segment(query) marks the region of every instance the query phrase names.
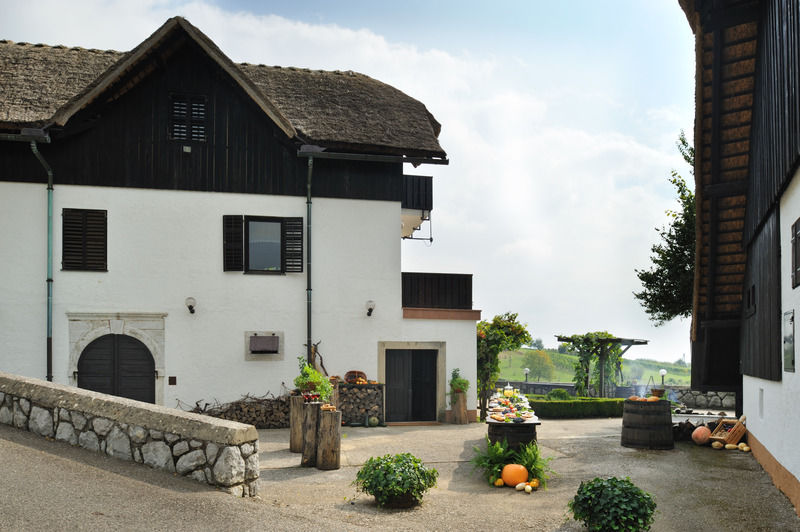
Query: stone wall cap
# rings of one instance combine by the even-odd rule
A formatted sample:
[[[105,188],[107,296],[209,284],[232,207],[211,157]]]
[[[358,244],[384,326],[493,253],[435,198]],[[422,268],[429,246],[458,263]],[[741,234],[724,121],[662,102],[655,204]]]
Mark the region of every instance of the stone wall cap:
[[[37,379],[0,372],[0,392],[26,398],[39,405],[50,408],[56,407],[111,419],[131,425],[137,425],[150,429],[182,435],[190,435],[194,438],[229,445],[237,445],[259,439],[255,426],[142,402]]]

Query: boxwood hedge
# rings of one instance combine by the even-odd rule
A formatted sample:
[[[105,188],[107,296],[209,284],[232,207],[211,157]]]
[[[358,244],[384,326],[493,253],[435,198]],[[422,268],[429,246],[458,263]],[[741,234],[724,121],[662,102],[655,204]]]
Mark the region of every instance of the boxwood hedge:
[[[530,406],[539,418],[580,418],[603,417],[622,417],[624,398],[595,398],[577,397],[570,400],[546,400],[533,395],[528,396]]]

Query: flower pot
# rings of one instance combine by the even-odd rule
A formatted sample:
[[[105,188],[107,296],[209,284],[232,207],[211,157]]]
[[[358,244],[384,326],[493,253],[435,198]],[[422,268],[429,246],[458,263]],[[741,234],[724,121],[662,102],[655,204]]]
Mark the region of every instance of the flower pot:
[[[389,508],[409,508],[415,506],[420,502],[410,493],[402,494],[390,497],[384,505],[384,507]]]

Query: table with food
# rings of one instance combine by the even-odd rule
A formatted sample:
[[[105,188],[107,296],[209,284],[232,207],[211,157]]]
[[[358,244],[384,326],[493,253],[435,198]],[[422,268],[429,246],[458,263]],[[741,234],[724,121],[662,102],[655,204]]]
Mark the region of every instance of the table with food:
[[[508,385],[504,388],[500,388],[489,400],[486,422],[489,426],[488,431],[489,438],[492,443],[501,439],[506,439],[511,447],[515,447],[522,443],[527,443],[536,439],[536,427],[542,423],[530,407],[527,398],[517,390]]]

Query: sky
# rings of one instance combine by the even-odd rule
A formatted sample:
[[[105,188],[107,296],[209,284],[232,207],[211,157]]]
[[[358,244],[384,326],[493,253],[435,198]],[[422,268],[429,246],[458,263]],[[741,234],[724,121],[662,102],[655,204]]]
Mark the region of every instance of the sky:
[[[473,274],[473,308],[482,310],[483,320],[504,312],[516,312],[533,337],[554,348],[557,336],[605,330],[618,336],[650,340],[647,346],[633,347],[625,356],[673,362],[684,356],[690,361],[689,320],[676,320],[656,328],[632,294],[642,289],[634,270],[650,268],[650,247],[659,240],[656,229],[669,222],[665,210],[678,208],[675,188],[667,181],[673,168],[690,181],[690,171],[674,145],[682,129],[692,139],[694,111],[694,39],[677,0],[589,0],[537,1],[410,0],[399,2],[308,0],[304,1],[56,0],[0,0],[0,39],[126,51],[139,44],[171,16],[183,15],[216,43],[233,61],[317,69],[358,71],[392,85],[424,103],[443,127],[439,139],[451,163],[447,166],[406,167],[405,173],[434,176],[434,207],[431,224],[425,224],[416,236],[433,236],[433,242],[403,241],[402,270]]]

